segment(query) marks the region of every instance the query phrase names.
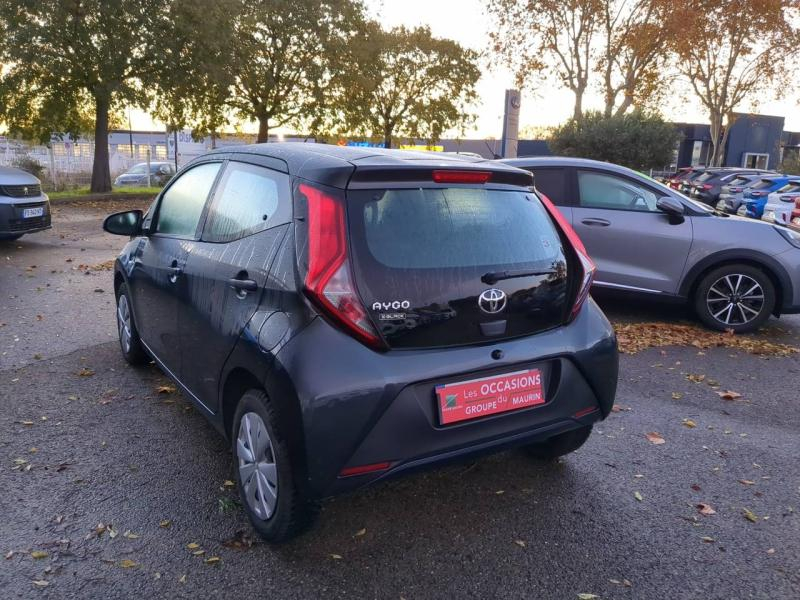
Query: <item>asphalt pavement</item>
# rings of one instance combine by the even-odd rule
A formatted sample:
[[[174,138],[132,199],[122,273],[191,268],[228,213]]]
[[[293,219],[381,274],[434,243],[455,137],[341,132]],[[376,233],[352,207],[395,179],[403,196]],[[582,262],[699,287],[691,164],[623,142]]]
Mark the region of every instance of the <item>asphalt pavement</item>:
[[[316,528],[278,549],[256,539],[238,505],[230,453],[226,443],[153,366],[133,369],[122,360],[116,341],[111,273],[106,266],[124,242],[98,230],[103,213],[120,208],[75,204],[59,207],[53,230],[0,245],[0,553],[0,595],[4,598],[219,598],[259,596],[281,598],[592,598],[800,598],[800,417],[797,388],[800,356],[763,357],[728,348],[658,347],[622,357],[617,408],[579,451],[550,466],[532,462],[520,452],[506,453],[405,478],[325,502]],[[600,302],[614,320],[683,319],[683,310],[607,299]],[[767,335],[800,347],[800,317],[772,320]],[[728,401],[716,392],[729,390],[742,396]]]

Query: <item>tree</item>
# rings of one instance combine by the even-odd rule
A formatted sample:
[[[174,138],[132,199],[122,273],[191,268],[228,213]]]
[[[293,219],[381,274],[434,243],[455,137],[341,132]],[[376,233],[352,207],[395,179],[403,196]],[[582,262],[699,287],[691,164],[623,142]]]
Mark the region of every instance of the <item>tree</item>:
[[[721,165],[729,127],[732,122],[734,112],[746,99],[756,103],[758,92],[774,86],[777,82],[788,83],[791,72],[789,67],[796,58],[800,37],[797,25],[800,14],[800,4],[795,0],[764,0],[745,2],[730,0],[689,0],[676,6],[673,17],[682,29],[683,35],[672,38],[672,46],[678,57],[678,67],[709,114],[712,142],[711,165]]]
[[[155,83],[151,109],[153,116],[166,123],[171,130],[190,128],[196,140],[210,134],[213,144],[220,129],[232,121],[228,103],[233,82],[229,50],[240,3],[236,1],[194,0],[190,2],[177,2],[170,7],[169,21],[172,35],[164,35],[158,60],[160,76]]]
[[[234,3],[236,7],[233,37],[229,40],[232,78],[231,96],[227,103],[242,117],[259,123],[257,142],[267,142],[271,127],[313,121],[324,103],[331,81],[344,66],[341,57],[349,44],[355,43],[363,20],[363,7],[358,0],[241,0]]]
[[[490,34],[493,44],[493,49],[503,63],[515,72],[518,86],[534,85],[538,87],[539,81],[531,81],[535,75],[552,74],[575,95],[573,118],[580,119],[583,112],[583,97],[588,87],[590,74],[593,69],[593,46],[604,13],[602,0],[487,0],[488,13],[493,20],[493,27]]]
[[[672,36],[682,34],[675,27],[679,24],[669,17],[673,5],[671,0],[638,0],[631,3],[625,0],[604,0],[602,18],[603,43],[598,67],[603,73],[602,86],[605,104],[605,116],[621,115],[633,107],[641,108],[654,105],[664,95],[665,67],[669,57]]]
[[[383,140],[385,147],[391,147],[396,136],[417,137],[437,141],[444,131],[463,125],[471,119],[466,109],[475,99],[475,86],[481,75],[477,65],[477,53],[451,40],[435,38],[428,27],[409,28],[397,27],[386,32],[373,23],[359,48],[355,66],[342,80],[334,109],[342,110],[344,126],[351,132]]]
[[[665,122],[660,116],[637,111],[606,117],[601,111],[587,111],[580,120],[572,119],[554,131],[548,145],[554,154],[599,160],[618,164],[642,171],[652,168],[658,168],[671,163],[679,134],[671,124]]]
[[[12,131],[26,125],[25,117],[18,108],[25,107],[33,111],[29,120],[36,122],[41,133],[51,126],[58,132],[70,127],[69,117],[88,110],[93,113],[95,150],[91,186],[92,192],[105,192],[111,189],[108,149],[109,113],[122,104],[143,104],[146,96],[144,90],[158,75],[155,69],[162,37],[168,29],[167,10],[169,3],[162,0],[0,0],[0,19],[7,23],[4,60],[12,65],[3,80],[4,96],[11,103],[0,106],[3,116]]]

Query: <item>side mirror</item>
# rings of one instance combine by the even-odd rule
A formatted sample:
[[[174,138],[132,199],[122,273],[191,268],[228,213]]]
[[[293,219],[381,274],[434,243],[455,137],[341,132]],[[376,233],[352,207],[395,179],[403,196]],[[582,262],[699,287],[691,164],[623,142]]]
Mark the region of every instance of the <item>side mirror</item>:
[[[159,169],[159,172],[162,174],[169,174],[169,168],[165,166],[162,165]]]
[[[658,199],[656,204],[657,208],[671,217],[680,217],[682,218],[685,212],[685,208],[683,204],[674,198],[668,197],[663,197]]]
[[[122,235],[130,237],[137,235],[142,231],[142,210],[131,210],[110,215],[104,221],[103,228],[106,232],[117,235]]]

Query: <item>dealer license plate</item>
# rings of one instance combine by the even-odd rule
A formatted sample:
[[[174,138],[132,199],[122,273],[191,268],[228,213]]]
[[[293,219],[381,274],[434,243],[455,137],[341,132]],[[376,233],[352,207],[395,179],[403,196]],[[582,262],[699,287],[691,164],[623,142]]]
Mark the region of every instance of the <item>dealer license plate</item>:
[[[23,218],[30,218],[39,217],[43,216],[44,207],[35,207],[31,208],[27,208],[23,209]]]
[[[541,372],[537,369],[530,369],[507,374],[436,386],[435,390],[439,409],[440,423],[444,425],[538,405],[545,403]]]

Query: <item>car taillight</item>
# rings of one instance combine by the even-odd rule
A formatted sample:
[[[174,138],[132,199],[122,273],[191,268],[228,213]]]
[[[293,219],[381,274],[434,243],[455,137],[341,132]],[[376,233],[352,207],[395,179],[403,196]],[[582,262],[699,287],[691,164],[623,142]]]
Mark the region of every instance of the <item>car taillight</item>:
[[[549,198],[539,191],[538,196],[550,215],[567,238],[574,250],[579,260],[582,272],[580,285],[569,317],[570,322],[575,318],[589,295],[596,269],[595,265],[589,256],[584,245],[577,234],[569,223],[562,214],[549,199]]]
[[[797,196],[789,195],[783,195],[785,196],[780,196],[780,200],[784,202],[793,202],[796,200]]]
[[[704,184],[700,187],[702,187],[702,189],[709,190],[713,187],[711,184]]]
[[[731,187],[730,189],[729,187],[729,192],[733,193],[737,193],[741,192],[743,188],[735,187]]]
[[[432,173],[432,178],[435,183],[473,184],[482,184],[488,182],[491,177],[491,172],[485,171],[449,170],[434,170]]]
[[[359,298],[353,281],[347,247],[345,208],[343,202],[319,189],[302,183],[298,189],[308,199],[308,268],[304,282],[306,295],[332,319],[344,327],[346,331],[361,341],[374,348],[383,348],[383,344]]]

